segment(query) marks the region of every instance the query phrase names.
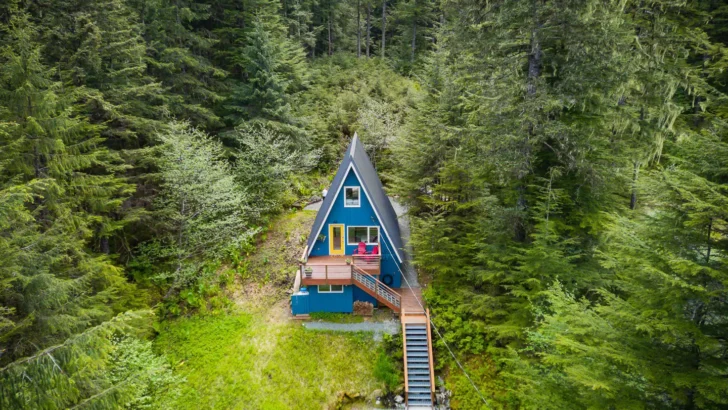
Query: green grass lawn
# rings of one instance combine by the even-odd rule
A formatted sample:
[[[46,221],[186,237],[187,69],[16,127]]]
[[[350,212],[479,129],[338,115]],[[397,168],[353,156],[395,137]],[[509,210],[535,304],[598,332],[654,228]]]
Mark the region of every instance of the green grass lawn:
[[[374,342],[371,334],[331,333],[305,330],[300,322],[291,321],[286,317],[283,303],[265,312],[248,313],[241,311],[213,316],[198,316],[163,322],[155,346],[156,350],[167,355],[177,373],[186,378],[180,396],[167,398],[169,408],[182,409],[319,409],[333,407],[340,392],[367,394],[384,386],[374,378],[373,369],[383,346]]]

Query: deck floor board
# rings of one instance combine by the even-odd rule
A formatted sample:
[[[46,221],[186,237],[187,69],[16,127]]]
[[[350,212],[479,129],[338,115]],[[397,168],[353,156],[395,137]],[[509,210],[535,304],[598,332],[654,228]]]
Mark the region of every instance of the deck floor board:
[[[425,305],[421,288],[396,288],[395,291],[401,295],[401,308],[404,313],[401,317],[403,321],[406,316],[411,315],[425,315],[425,310],[421,307]],[[418,316],[413,316],[413,320]]]

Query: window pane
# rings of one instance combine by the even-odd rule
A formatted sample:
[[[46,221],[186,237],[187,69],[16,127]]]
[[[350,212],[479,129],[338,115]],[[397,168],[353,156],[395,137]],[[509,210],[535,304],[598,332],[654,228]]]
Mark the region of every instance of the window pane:
[[[356,245],[360,242],[368,242],[368,231],[367,227],[348,227],[348,243],[352,245]]]
[[[343,292],[343,285],[331,285],[331,291],[334,292]]]
[[[372,243],[378,243],[379,241],[379,228],[377,227],[370,227],[369,230],[369,242]]]
[[[318,285],[318,291],[321,292],[329,292],[330,290],[330,285]]]
[[[345,188],[345,205],[350,206],[358,206],[359,204],[359,189],[360,188],[356,187]]]
[[[339,251],[342,249],[343,238],[342,237],[342,227],[334,226],[333,228],[332,226],[333,235],[333,239],[332,237],[333,243],[333,249]]]

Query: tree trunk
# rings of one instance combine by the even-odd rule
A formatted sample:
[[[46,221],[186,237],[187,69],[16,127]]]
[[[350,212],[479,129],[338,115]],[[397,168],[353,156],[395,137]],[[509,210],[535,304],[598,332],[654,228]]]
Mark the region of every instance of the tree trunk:
[[[709,221],[708,227],[707,240],[706,265],[710,262],[711,250],[712,250],[711,239],[713,222],[713,218],[711,217]]]
[[[360,13],[360,0],[357,0],[357,57],[360,58],[361,56],[361,34]]]
[[[332,27],[332,14],[333,14],[330,9],[329,11],[328,22],[328,54],[330,57],[333,53],[333,48]]]
[[[417,22],[415,17],[413,20],[413,32],[411,48],[411,60],[413,64],[415,59],[416,38],[416,34]]]
[[[371,12],[371,6],[368,2],[367,4],[367,8],[366,27],[366,55],[368,59],[370,56],[370,30],[371,26],[370,22]]]
[[[538,27],[533,29],[531,37],[531,52],[529,56],[528,81],[527,88],[527,94],[531,97],[536,94],[536,81],[540,76],[541,60],[542,54],[538,37]]]
[[[531,140],[534,136],[535,132],[536,124],[528,123],[526,136],[522,143],[521,151],[522,161],[521,167],[517,172],[517,182],[516,186],[517,198],[516,204],[517,214],[514,236],[516,241],[524,242],[527,236],[526,227],[526,213],[528,206],[526,197],[527,185],[526,179],[530,171]],[[527,98],[534,98],[537,90],[536,85],[537,79],[540,77],[542,53],[538,36],[540,27],[538,16],[538,10],[534,1],[534,24],[531,35],[531,49],[528,59],[527,92]]]
[[[100,250],[102,253],[107,255],[110,254],[109,238],[107,237],[104,237],[100,238]]]
[[[383,5],[382,16],[382,38],[381,57],[383,58],[385,57],[386,35],[386,0],[383,0],[382,5]]]
[[[630,210],[636,210],[637,194],[637,184],[639,168],[640,165],[638,161],[634,161],[633,177],[630,202]]]

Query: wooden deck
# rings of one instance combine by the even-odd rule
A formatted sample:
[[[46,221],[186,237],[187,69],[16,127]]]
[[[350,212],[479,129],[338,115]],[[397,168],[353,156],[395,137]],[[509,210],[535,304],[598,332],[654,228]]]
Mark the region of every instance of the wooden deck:
[[[421,288],[396,288],[395,291],[401,295],[401,311],[400,318],[403,323],[426,323],[425,310],[421,307],[425,305]]]
[[[312,256],[308,257],[305,263],[301,264],[299,269],[302,285],[324,285],[328,284],[337,285],[349,285],[353,284],[353,267],[355,266],[367,274],[377,277],[380,275],[380,255],[329,255],[325,256]],[[306,275],[305,270],[310,269],[310,275]],[[347,258],[351,263],[347,264]]]

